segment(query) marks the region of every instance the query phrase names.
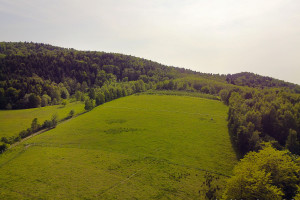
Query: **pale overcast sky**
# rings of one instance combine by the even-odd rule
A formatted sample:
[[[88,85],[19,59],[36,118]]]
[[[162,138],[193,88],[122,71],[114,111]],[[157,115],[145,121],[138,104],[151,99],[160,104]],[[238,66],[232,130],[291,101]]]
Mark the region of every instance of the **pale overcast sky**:
[[[247,71],[269,76],[300,84],[300,0],[81,0],[0,0],[0,41],[26,41],[41,42],[63,47],[67,47],[82,50],[92,50],[122,53],[150,59],[168,65],[187,68],[202,72],[226,74]]]

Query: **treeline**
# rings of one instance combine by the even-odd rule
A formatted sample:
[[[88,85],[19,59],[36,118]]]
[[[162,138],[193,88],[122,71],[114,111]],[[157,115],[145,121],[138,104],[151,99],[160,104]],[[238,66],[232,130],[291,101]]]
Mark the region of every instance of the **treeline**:
[[[83,93],[79,91],[76,92],[75,95],[76,100],[80,101],[80,100],[85,102],[85,108],[86,110],[90,110],[94,108],[94,107],[118,98],[123,97],[148,90],[151,89],[155,89],[155,85],[151,81],[150,83],[146,83],[145,84],[143,80],[139,80],[137,81],[121,82],[117,83],[105,84],[105,85],[101,87],[91,88],[87,94]]]
[[[232,74],[228,74],[226,77],[226,81],[231,84],[241,86],[246,86],[254,88],[262,88],[260,89],[267,88],[287,88],[292,89],[295,93],[300,93],[300,86],[295,84],[276,79],[270,77],[262,76],[252,73],[246,72],[242,72],[240,73]]]
[[[262,148],[260,143],[270,141],[279,149],[283,149],[285,147],[295,154],[300,154],[300,95],[292,92],[287,89],[259,89],[241,88],[243,89],[223,90],[220,93],[221,98],[225,104],[229,105],[228,122],[228,127],[232,140],[241,156],[245,155],[248,151],[256,151]]]
[[[15,80],[3,81],[0,84],[0,109],[10,109],[31,108],[42,107],[50,105],[56,105],[61,103],[64,99],[68,99],[70,97],[70,93],[74,90],[70,88],[73,87],[71,79],[66,81],[66,82],[58,84],[49,80],[44,80],[36,75],[33,75],[33,77],[21,77]],[[86,91],[89,89],[84,83],[83,86],[79,85],[73,89],[81,91]]]
[[[191,77],[187,77],[170,80],[165,80],[157,83],[156,85],[156,89],[159,90],[174,90],[192,92],[199,92],[201,93],[214,95],[218,96],[221,90],[224,89],[230,90],[236,88],[238,88],[238,86],[231,85],[226,83],[227,82],[221,82],[216,80],[203,78],[201,77],[195,77],[189,76]]]
[[[44,44],[28,43],[10,43],[0,42],[0,109],[10,109],[31,108],[43,106],[59,104],[65,99],[79,91],[84,93],[89,92],[89,89],[103,86],[112,83],[124,82],[142,80],[147,84],[151,82],[155,84],[162,81],[171,80],[181,77],[190,76],[200,76],[204,78],[209,78],[221,81],[225,81],[225,76],[199,73],[181,68],[168,67],[164,65],[144,59],[120,54],[99,52],[77,51],[73,49],[66,49]]]
[[[15,143],[20,141],[25,138],[35,133],[44,129],[48,129],[55,128],[58,123],[58,117],[56,114],[52,116],[51,120],[45,120],[43,124],[42,125],[38,123],[38,118],[35,118],[33,119],[30,127],[24,130],[20,131],[20,133],[16,136],[12,136],[8,138],[6,137],[2,137],[0,141],[0,153],[4,152],[5,150],[9,148],[9,146]],[[67,118],[73,117],[74,113],[74,112],[75,111],[71,110]]]

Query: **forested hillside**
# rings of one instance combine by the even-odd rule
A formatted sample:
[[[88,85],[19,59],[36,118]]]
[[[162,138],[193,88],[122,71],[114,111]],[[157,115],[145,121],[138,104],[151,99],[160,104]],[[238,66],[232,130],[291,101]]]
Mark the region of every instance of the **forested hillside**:
[[[208,78],[212,77],[219,80],[225,80],[225,76],[219,76],[207,74],[201,74],[188,70],[165,66],[158,63],[136,57],[119,54],[99,52],[93,52],[77,51],[73,49],[66,49],[44,44],[28,43],[6,43],[2,42],[0,45],[0,104],[2,109],[37,107],[46,105],[59,103],[62,99],[66,99],[69,95],[73,95],[76,91],[87,92],[92,88],[100,87],[114,83],[127,82],[140,80],[144,83],[156,83],[161,81],[174,79],[188,75],[197,74]],[[132,88],[133,92],[138,89]]]
[[[149,60],[121,54],[85,51],[56,47],[45,44],[0,42],[0,109],[9,109],[31,108],[43,106],[61,104],[64,100],[71,97],[85,102],[85,109],[89,110],[96,106],[117,98],[148,90],[174,90],[192,92],[198,92],[213,95],[220,98],[225,104],[229,106],[228,125],[232,140],[238,152],[241,156],[252,150],[257,150],[261,148],[261,143],[265,141],[271,141],[279,148],[287,147],[291,152],[299,154],[300,128],[300,86],[275,79],[245,72],[231,75],[206,74],[181,68],[169,67]]]
[[[284,87],[292,89],[294,89],[295,92],[300,93],[300,89],[299,85],[294,84],[283,81],[269,77],[257,75],[257,74],[246,72],[242,72],[240,73],[232,74],[228,74],[226,78],[226,81],[231,84],[242,86],[246,86],[256,88],[280,88]]]

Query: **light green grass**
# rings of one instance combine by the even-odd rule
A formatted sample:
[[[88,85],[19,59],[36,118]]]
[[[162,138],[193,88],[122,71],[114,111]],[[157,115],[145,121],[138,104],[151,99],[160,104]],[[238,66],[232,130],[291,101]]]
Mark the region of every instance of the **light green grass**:
[[[50,106],[38,108],[29,109],[15,110],[0,110],[0,138],[3,137],[18,136],[19,132],[30,127],[31,123],[34,118],[38,118],[38,122],[41,124],[46,120],[51,119],[52,115],[56,113],[60,119],[67,117],[69,112],[73,109],[76,114],[80,113],[84,111],[84,104],[81,102],[74,102],[68,104],[64,107],[61,105]]]
[[[220,100],[220,97],[214,95],[208,94],[197,92],[180,91],[172,90],[149,90],[142,93],[138,93],[134,95],[141,95],[139,94],[145,95],[143,94],[158,95],[169,95],[182,96],[186,96],[197,97],[209,99],[216,100]]]
[[[231,146],[226,124],[227,107],[219,101],[190,97],[147,95],[127,97],[112,101],[96,108],[92,111],[57,126],[58,127],[28,140],[24,144],[9,150],[0,156],[0,199],[32,199],[36,198],[47,199],[198,199],[205,171],[230,176],[236,160],[235,155]]]

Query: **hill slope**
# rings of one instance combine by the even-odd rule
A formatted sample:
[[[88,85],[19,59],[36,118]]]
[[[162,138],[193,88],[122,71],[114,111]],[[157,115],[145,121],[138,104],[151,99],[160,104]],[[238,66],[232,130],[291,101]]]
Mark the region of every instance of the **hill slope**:
[[[39,108],[26,109],[16,110],[0,110],[0,138],[5,137],[17,136],[21,131],[30,128],[33,118],[38,118],[38,123],[42,125],[45,120],[50,120],[53,115],[57,114],[59,120],[66,118],[72,109],[77,114],[84,112],[84,104],[81,102],[74,102],[68,104],[65,106],[58,105]]]
[[[77,91],[84,92],[89,92],[90,89],[120,82],[124,82],[141,80],[146,83],[148,88],[155,88],[156,84],[161,85],[164,81],[173,80],[180,78],[187,78],[187,85],[183,87],[180,86],[181,90],[192,90],[206,92],[204,93],[218,94],[220,86],[223,88],[233,85],[247,86],[260,88],[265,87],[285,87],[300,92],[300,86],[282,81],[249,73],[242,73],[234,75],[230,75],[206,74],[185,69],[167,66],[145,59],[127,55],[112,53],[84,51],[57,47],[45,44],[31,43],[20,43],[0,42],[0,109],[9,109],[38,107],[44,101],[48,104],[54,105],[60,102],[61,98],[66,98],[70,95],[74,95]],[[199,79],[207,84],[196,84],[190,78]],[[209,88],[204,88],[206,87],[209,81]]]
[[[205,171],[209,171],[222,177],[230,175],[233,167],[236,162],[236,158],[231,146],[226,124],[226,113],[229,109],[219,101],[190,97],[147,95],[125,97],[102,105],[87,113],[60,125],[54,129],[27,141],[24,145],[10,150],[4,154],[0,155],[0,197],[10,199],[42,198],[79,199],[103,198],[110,199],[119,199],[134,198],[145,199],[176,198],[183,199],[199,197],[199,192]]]

